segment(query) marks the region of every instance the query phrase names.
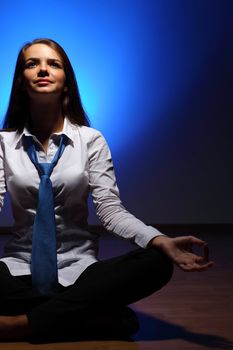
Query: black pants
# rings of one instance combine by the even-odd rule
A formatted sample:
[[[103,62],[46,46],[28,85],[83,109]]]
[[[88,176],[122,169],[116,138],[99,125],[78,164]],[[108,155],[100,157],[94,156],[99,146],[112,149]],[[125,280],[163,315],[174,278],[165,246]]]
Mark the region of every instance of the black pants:
[[[159,250],[154,248],[144,249],[140,248],[121,256],[110,259],[97,262],[93,264],[86,269],[72,286],[64,287],[60,285],[60,291],[53,297],[42,296],[31,286],[31,276],[21,276],[15,277],[11,275],[6,265],[0,261],[0,315],[13,315],[26,314],[32,331],[33,337],[37,338],[56,337],[56,335],[67,334],[72,335],[88,331],[91,327],[95,327],[93,320],[97,319],[96,316],[105,310],[116,310],[122,306],[133,303],[151,294],[160,289],[170,280],[173,270],[173,265],[169,258]]]

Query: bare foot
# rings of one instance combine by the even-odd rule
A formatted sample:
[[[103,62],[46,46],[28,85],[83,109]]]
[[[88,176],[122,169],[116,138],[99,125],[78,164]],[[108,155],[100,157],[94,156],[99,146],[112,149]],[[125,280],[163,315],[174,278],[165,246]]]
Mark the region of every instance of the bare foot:
[[[2,340],[4,339],[9,340],[19,338],[17,339],[25,338],[31,334],[31,331],[29,325],[28,320],[26,315],[19,315],[15,316],[0,316],[0,339]]]

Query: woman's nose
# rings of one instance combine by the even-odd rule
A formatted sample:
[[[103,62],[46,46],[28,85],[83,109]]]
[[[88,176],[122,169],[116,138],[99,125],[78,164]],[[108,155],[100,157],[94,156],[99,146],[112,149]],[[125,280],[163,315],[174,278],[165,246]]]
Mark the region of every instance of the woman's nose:
[[[45,77],[43,76],[48,76],[49,75],[48,71],[45,67],[41,67],[39,71],[38,72],[38,76]]]

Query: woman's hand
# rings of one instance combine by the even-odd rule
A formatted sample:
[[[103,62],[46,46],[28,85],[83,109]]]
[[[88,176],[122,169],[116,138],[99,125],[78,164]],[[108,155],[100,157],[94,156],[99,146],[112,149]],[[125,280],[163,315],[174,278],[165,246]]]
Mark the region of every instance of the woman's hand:
[[[169,256],[174,263],[184,271],[202,271],[206,270],[214,265],[214,261],[208,261],[209,250],[208,249],[208,244],[204,241],[192,236],[184,236],[172,238],[165,236],[158,236],[151,241],[151,245],[160,249],[167,255]],[[192,251],[192,247],[195,245],[199,246],[203,248],[203,255],[198,255]]]

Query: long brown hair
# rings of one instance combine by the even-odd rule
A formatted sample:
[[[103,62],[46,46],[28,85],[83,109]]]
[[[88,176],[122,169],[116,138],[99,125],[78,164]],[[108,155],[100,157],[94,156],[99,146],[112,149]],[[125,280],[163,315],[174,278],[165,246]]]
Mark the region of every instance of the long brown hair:
[[[8,107],[3,125],[4,128],[15,128],[18,130],[22,130],[27,123],[30,117],[28,95],[24,88],[24,82],[23,73],[25,66],[25,58],[24,53],[29,47],[35,44],[44,44],[55,50],[62,58],[66,79],[66,89],[62,96],[62,112],[72,123],[76,124],[89,126],[90,124],[87,116],[82,105],[78,87],[74,71],[67,55],[62,47],[56,41],[46,38],[39,38],[25,44],[20,50],[17,58],[13,81]]]

